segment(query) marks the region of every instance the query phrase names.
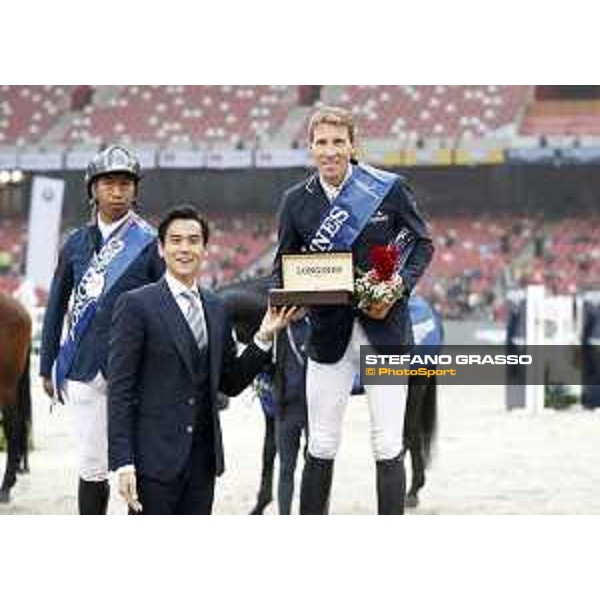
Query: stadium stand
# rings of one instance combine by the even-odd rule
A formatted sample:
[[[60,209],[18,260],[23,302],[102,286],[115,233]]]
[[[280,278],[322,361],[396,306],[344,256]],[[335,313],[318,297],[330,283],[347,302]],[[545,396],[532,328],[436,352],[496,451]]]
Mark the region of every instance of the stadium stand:
[[[24,256],[26,241],[26,226],[25,222],[19,219],[3,218],[0,221],[0,291],[4,292],[11,293],[16,289],[19,283],[19,275],[21,271]]]
[[[600,228],[600,217],[596,216],[591,218],[577,217],[567,218],[555,223],[546,226],[542,256],[538,261],[537,268],[543,270],[548,287],[556,293],[572,292],[597,286],[600,282],[600,246],[597,233]]]
[[[61,137],[53,142],[71,145],[97,145],[113,142],[158,144],[162,146],[194,144],[236,146],[253,146],[260,140],[272,138],[282,127],[291,109],[298,105],[303,96],[297,86],[114,86],[116,93],[104,101],[97,99],[94,86],[0,86],[0,144],[22,146],[39,142],[61,115],[67,115]],[[482,138],[516,131],[532,91],[531,86],[323,86],[321,97],[324,101],[350,106],[357,117],[363,136],[377,139],[402,137],[416,141],[426,138]],[[307,121],[301,118],[295,131],[287,135],[289,144],[303,137]]]
[[[528,107],[522,124],[521,133],[525,135],[566,136],[585,136],[600,135],[600,100],[544,100],[531,103]]]
[[[295,86],[225,86],[123,86],[119,95],[109,101],[108,106],[88,104],[79,115],[75,116],[71,125],[64,134],[63,141],[72,144],[100,144],[118,140],[125,143],[189,144],[195,142],[215,143],[222,142],[229,145],[254,144],[256,140],[272,134],[284,121],[290,108],[297,102]]]
[[[282,129],[291,111],[306,102],[304,88],[309,88],[311,100],[348,106],[355,114],[363,137],[367,139],[405,139],[416,144],[437,139],[484,139],[519,134],[526,136],[600,136],[600,99],[534,99],[534,86],[409,86],[134,86],[107,86],[117,91],[103,102],[98,93],[102,88],[87,85],[71,86],[15,86],[1,85],[0,90],[0,145],[21,147],[40,143],[52,127],[64,116],[65,123],[59,138],[50,140],[56,144],[95,146],[112,142],[157,144],[161,146],[190,144],[228,147],[253,146],[282,132],[280,139],[291,145],[304,138],[307,110],[289,133]]]
[[[21,147],[40,142],[44,136],[55,123],[61,115],[68,110],[71,103],[69,86],[15,86],[1,85],[0,90],[0,145]]]
[[[26,223],[20,219],[4,218],[0,220],[0,275],[15,275],[19,273],[23,257],[26,240]]]
[[[419,284],[419,292],[430,298],[439,312],[447,317],[460,318],[471,316],[493,318],[497,303],[498,286],[502,285],[502,279],[510,276],[511,269],[520,262],[522,255],[531,245],[535,225],[534,220],[514,215],[489,217],[483,216],[439,217],[432,219],[432,227],[436,249],[433,262]]]
[[[325,89],[322,96],[325,101],[351,107],[358,121],[362,136],[369,138],[405,137],[415,140],[428,137],[485,137],[501,133],[514,133],[526,103],[532,92],[532,86],[451,86],[438,85],[434,86],[344,86],[334,94]]]
[[[239,214],[234,217],[214,214],[207,217],[211,226],[211,236],[208,248],[208,252],[202,277],[211,287],[217,287],[234,279],[250,267],[268,251],[276,241],[275,219],[273,217],[249,214]]]

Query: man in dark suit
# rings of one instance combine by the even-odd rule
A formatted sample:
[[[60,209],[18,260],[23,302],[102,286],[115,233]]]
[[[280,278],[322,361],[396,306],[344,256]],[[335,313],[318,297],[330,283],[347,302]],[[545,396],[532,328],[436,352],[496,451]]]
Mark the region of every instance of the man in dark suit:
[[[301,514],[325,513],[327,509],[335,456],[340,442],[342,417],[358,366],[360,345],[371,344],[376,350],[388,345],[402,346],[407,350],[412,346],[412,335],[406,300],[431,259],[434,249],[427,228],[417,209],[413,194],[401,176],[354,162],[354,124],[350,112],[334,107],[325,107],[314,114],[309,124],[310,151],[318,171],[304,181],[288,190],[284,196],[279,216],[279,240],[274,269],[276,277],[280,272],[282,254],[286,252],[351,250],[355,267],[365,272],[371,268],[369,255],[372,247],[397,245],[404,254],[397,270],[405,292],[395,301],[373,303],[360,309],[354,306],[331,306],[315,308],[309,312],[311,328],[308,350],[307,384],[309,451],[303,474],[301,494]],[[367,386],[371,417],[372,444],[377,466],[378,511],[382,514],[403,513],[405,472],[403,462],[402,439],[406,393],[402,386]]]
[[[79,477],[78,502],[80,514],[106,514],[109,498],[106,415],[106,372],[108,359],[109,331],[114,303],[122,293],[160,279],[164,271],[164,264],[157,251],[156,235],[153,229],[134,212],[141,175],[139,160],[126,149],[118,146],[110,146],[93,157],[87,169],[85,179],[88,199],[93,209],[93,222],[75,230],[67,239],[61,251],[52,282],[42,333],[40,372],[46,394],[62,403],[66,398],[66,407],[72,419],[79,448]],[[69,327],[68,335],[61,345],[61,333],[66,319]],[[70,299],[74,302],[67,318],[67,313]]]
[[[231,396],[239,394],[268,363],[273,334],[284,326],[294,313],[293,309],[268,310],[253,340],[238,358],[230,324],[224,304],[215,295],[198,287],[197,282],[209,235],[208,225],[192,206],[171,209],[158,227],[159,248],[167,267],[165,279],[124,295],[117,304],[112,326],[108,375],[109,415],[109,461],[111,469],[117,471],[120,492],[133,512],[147,514],[210,514],[212,510],[215,478],[224,472],[223,448],[217,403],[219,391]]]

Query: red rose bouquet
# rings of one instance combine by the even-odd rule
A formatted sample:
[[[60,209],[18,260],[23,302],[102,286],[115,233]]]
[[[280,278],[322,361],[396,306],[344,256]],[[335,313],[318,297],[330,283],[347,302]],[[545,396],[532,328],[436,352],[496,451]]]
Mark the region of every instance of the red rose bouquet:
[[[355,282],[355,294],[358,300],[358,308],[366,308],[374,304],[382,303],[391,304],[401,297],[403,290],[402,278],[398,275],[398,269],[400,258],[399,248],[395,245],[375,246],[368,252],[371,268],[365,273],[360,273]]]

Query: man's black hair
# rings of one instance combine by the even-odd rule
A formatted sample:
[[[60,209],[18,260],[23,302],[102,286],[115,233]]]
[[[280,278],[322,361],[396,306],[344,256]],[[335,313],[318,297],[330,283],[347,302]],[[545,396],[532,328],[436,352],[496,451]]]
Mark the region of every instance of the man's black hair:
[[[208,222],[193,205],[181,205],[173,208],[166,213],[162,219],[158,227],[158,236],[160,241],[164,246],[167,231],[171,223],[175,220],[183,219],[184,220],[196,220],[201,226],[204,245],[207,245],[210,232]]]

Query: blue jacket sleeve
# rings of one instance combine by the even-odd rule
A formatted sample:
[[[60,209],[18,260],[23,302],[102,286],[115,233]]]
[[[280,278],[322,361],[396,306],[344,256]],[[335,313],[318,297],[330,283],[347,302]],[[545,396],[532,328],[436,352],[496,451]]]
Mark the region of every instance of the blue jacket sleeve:
[[[402,219],[413,235],[413,243],[412,248],[400,271],[407,293],[411,292],[431,261],[434,253],[434,248],[431,235],[425,221],[418,210],[414,196],[410,188],[402,182],[397,188],[401,205],[401,213]]]
[[[148,280],[151,282],[155,282],[161,279],[165,271],[165,265],[164,261],[160,256],[158,252],[158,242],[156,241],[151,246],[149,250],[148,269]]]
[[[51,376],[52,367],[59,351],[60,340],[64,319],[74,284],[73,272],[68,257],[72,251],[70,238],[65,244],[61,251],[56,269],[53,278],[43,324],[40,357],[40,375],[47,378]]]

